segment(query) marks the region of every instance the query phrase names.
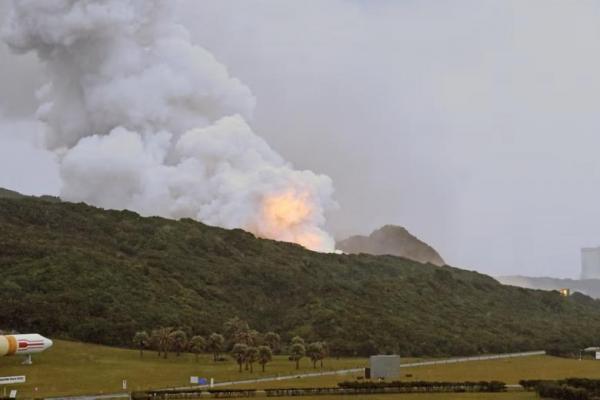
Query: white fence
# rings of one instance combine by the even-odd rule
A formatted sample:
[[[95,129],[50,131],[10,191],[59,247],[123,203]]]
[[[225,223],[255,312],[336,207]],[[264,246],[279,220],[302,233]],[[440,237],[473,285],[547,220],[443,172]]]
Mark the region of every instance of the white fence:
[[[430,365],[445,364],[459,363],[463,362],[491,360],[509,358],[524,357],[540,355],[545,355],[547,351],[533,351],[529,352],[512,353],[495,355],[479,356],[456,358],[447,359],[441,360],[436,360],[413,363],[401,364],[401,368],[424,366]]]
[[[219,387],[235,385],[252,384],[257,383],[295,379],[302,378],[337,375],[344,375],[356,373],[364,374],[364,368],[355,368],[351,369],[318,372],[281,376],[276,376],[264,378],[215,383],[212,387]],[[510,358],[534,356],[539,355],[545,355],[546,351],[533,351],[529,352],[511,353],[506,354],[466,357],[427,361],[412,363],[401,364],[401,368],[408,368],[432,365],[457,363],[475,361],[479,361]],[[200,388],[208,388],[210,385],[194,386]]]

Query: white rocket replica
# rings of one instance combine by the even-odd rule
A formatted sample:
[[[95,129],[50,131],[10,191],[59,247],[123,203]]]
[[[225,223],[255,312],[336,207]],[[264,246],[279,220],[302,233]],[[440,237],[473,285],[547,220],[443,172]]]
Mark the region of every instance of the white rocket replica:
[[[32,364],[31,355],[34,354],[39,353],[51,347],[53,345],[53,341],[38,334],[20,334],[18,335],[0,335],[0,356],[8,356],[12,355],[23,356],[25,357],[23,364]]]

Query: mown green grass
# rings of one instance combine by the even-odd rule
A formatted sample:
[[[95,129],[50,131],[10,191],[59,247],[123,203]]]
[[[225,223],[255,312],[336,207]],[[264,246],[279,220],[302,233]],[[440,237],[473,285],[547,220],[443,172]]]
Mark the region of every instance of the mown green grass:
[[[208,355],[202,355],[197,363],[193,355],[185,354],[180,357],[170,354],[168,359],[158,358],[155,352],[146,351],[142,360],[137,351],[103,346],[56,340],[54,347],[34,358],[34,364],[30,366],[21,365],[21,359],[13,357],[0,357],[0,376],[27,375],[27,383],[10,387],[19,390],[20,398],[67,395],[122,392],[122,379],[128,380],[129,390],[170,387],[189,386],[189,376],[213,377],[218,382],[279,375],[289,375],[314,371],[308,359],[302,360],[300,371],[295,370],[294,364],[284,356],[278,356],[267,367],[267,371],[263,374],[257,364],[254,374],[245,371],[240,374],[234,361],[214,363]],[[600,378],[600,362],[589,360],[583,361],[544,356],[470,362],[466,363],[406,368],[402,370],[401,380],[435,380],[456,381],[499,380],[509,383],[516,383],[521,379],[555,379],[571,377]],[[436,394],[352,396],[353,400],[364,398],[375,400],[385,399],[392,400],[397,398],[421,400],[434,399],[490,399],[535,399],[535,395],[531,393],[507,393],[503,394]],[[341,381],[355,378],[352,374],[313,378],[297,379],[234,387],[239,388],[250,387],[254,388],[334,386]],[[367,360],[360,358],[325,359],[325,370],[334,370],[367,366]],[[349,396],[319,396],[321,400],[343,399]]]
[[[237,365],[232,361],[214,363],[209,355],[202,355],[198,363],[192,354],[184,354],[178,357],[171,353],[168,359],[158,358],[156,352],[146,351],[142,360],[138,351],[57,340],[52,348],[33,358],[34,364],[30,366],[21,365],[22,358],[12,357],[0,357],[0,376],[26,375],[28,383],[16,385],[10,388],[19,390],[20,397],[37,397],[70,394],[113,393],[122,391],[122,381],[126,379],[131,390],[167,387],[189,386],[189,376],[213,377],[216,382],[279,375],[286,375],[304,372],[314,371],[308,359],[302,359],[300,371],[296,370],[293,362],[288,361],[287,356],[276,356],[272,363],[268,364],[265,373],[260,372],[260,365],[255,365],[253,375],[245,371],[239,374]],[[330,370],[363,367],[367,364],[367,359],[350,358],[334,359],[325,359],[324,370]]]
[[[533,357],[525,357],[484,361],[474,361],[462,363],[404,368],[402,369],[401,380],[446,381],[462,381],[499,380],[513,385],[524,379],[559,379],[573,377],[583,377],[600,379],[600,361],[567,359],[547,356],[535,356]],[[323,387],[334,386],[339,382],[346,379],[352,379],[351,375],[346,376],[327,376],[286,381],[261,383],[257,385],[235,386],[240,387],[276,388],[281,387]]]
[[[464,380],[476,381],[483,380],[499,380],[510,384],[514,384],[523,379],[559,379],[573,377],[583,377],[600,379],[600,361],[568,359],[548,356],[536,356],[532,357],[525,357],[484,361],[477,361],[462,363],[421,367],[407,368],[402,374],[412,374],[411,380],[426,380],[430,381],[437,380],[455,381]]]

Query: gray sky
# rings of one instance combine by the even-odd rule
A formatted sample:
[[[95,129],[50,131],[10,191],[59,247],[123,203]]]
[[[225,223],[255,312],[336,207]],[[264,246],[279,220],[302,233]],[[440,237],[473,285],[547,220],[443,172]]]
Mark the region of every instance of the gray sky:
[[[340,209],[329,216],[328,228],[336,237],[368,232],[386,223],[401,224],[436,248],[450,264],[491,274],[547,275],[573,277],[579,274],[579,248],[600,245],[600,161],[600,3],[593,1],[408,1],[276,0],[246,1],[220,0],[182,1],[180,19],[191,30],[195,42],[207,48],[253,91],[258,101],[252,128],[295,165],[329,175],[333,178]],[[6,121],[0,125],[0,185],[30,193],[57,192],[59,183],[50,155],[28,148],[25,138],[38,128]],[[44,82],[43,72],[33,57],[13,56],[0,47],[0,108],[8,120],[31,115],[35,110],[34,89]],[[2,1],[0,11],[4,16],[7,2]]]

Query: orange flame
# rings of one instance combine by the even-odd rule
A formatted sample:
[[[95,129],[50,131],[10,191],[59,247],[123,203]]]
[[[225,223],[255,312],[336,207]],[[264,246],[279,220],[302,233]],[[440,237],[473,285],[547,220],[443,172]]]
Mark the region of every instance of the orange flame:
[[[267,198],[264,202],[264,213],[267,221],[273,228],[286,230],[306,220],[311,214],[311,209],[305,195],[298,196],[291,192],[287,192],[282,194]]]
[[[309,223],[313,213],[313,207],[308,194],[290,190],[285,192],[269,196],[263,199],[260,221],[253,226],[249,230],[260,236],[277,240],[296,243],[312,250],[319,251],[324,251],[323,238],[319,234],[312,231],[314,227]]]

